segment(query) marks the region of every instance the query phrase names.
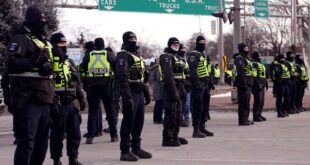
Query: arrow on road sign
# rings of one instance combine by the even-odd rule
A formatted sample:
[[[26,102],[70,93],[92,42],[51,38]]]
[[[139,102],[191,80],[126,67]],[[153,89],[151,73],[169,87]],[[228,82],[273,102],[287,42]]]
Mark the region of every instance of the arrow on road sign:
[[[259,16],[264,17],[265,15],[265,13],[259,13]]]
[[[107,8],[105,9],[110,10],[114,8],[114,6],[104,6],[104,8]]]
[[[174,10],[175,9],[165,9],[168,13],[172,13]]]

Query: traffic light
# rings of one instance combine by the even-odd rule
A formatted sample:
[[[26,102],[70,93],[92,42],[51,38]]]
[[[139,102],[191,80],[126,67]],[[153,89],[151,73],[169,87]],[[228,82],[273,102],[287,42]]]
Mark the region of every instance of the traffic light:
[[[215,17],[222,18],[224,23],[226,23],[228,19],[228,14],[225,12],[221,13],[213,13],[211,14]]]
[[[234,20],[234,15],[233,11],[230,11],[228,14],[228,19],[230,24],[232,24]]]

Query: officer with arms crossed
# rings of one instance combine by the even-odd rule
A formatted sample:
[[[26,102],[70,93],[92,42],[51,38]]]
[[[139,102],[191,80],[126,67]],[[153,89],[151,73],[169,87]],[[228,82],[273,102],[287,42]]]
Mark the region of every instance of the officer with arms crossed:
[[[53,60],[54,68],[54,87],[55,92],[53,104],[51,111],[51,117],[52,123],[51,128],[50,143],[50,147],[51,157],[54,161],[54,165],[60,165],[62,164],[60,160],[62,156],[63,142],[65,133],[66,133],[67,151],[69,158],[69,165],[81,165],[77,158],[78,158],[78,149],[80,144],[81,136],[80,126],[81,118],[78,109],[74,105],[73,101],[77,98],[79,101],[80,106],[80,110],[85,110],[84,97],[80,85],[80,79],[79,74],[77,68],[72,60],[68,59],[67,52],[66,40],[65,36],[61,33],[56,33],[51,36],[51,43],[53,47],[52,51],[54,56]]]
[[[238,50],[239,52],[233,55],[235,59],[234,63],[236,67],[237,75],[234,82],[234,86],[237,87],[238,97],[239,102],[238,103],[238,107],[239,125],[242,126],[248,126],[254,124],[254,122],[250,121],[249,120],[250,106],[251,88],[253,84],[252,68],[252,64],[248,56],[249,52],[249,48],[244,43],[240,43],[239,45],[238,43]]]
[[[94,42],[94,50],[88,54],[85,54],[81,66],[83,70],[87,70],[87,80],[88,90],[87,99],[89,104],[88,121],[87,128],[88,132],[86,142],[86,144],[92,144],[98,125],[96,122],[98,122],[98,115],[103,115],[98,113],[100,106],[100,99],[103,102],[107,117],[110,130],[111,142],[117,142],[118,140],[116,125],[116,119],[113,106],[112,87],[112,79],[111,74],[113,69],[115,65],[115,56],[110,52],[104,50],[104,40],[101,38],[96,38]]]
[[[198,36],[196,39],[196,46],[194,50],[188,54],[187,60],[189,65],[190,73],[190,79],[192,84],[191,95],[191,100],[192,114],[194,131],[192,136],[195,138],[204,138],[207,136],[215,136],[211,131],[206,130],[205,125],[209,111],[210,91],[210,84],[212,84],[209,71],[208,72],[207,60],[204,53],[205,49],[206,41],[203,36]]]
[[[24,24],[15,33],[8,45],[6,52],[7,59],[6,66],[11,79],[10,87],[11,91],[11,99],[10,108],[14,109],[13,121],[17,145],[14,157],[14,164],[17,165],[21,164],[26,165],[32,164],[39,165],[43,164],[46,154],[48,145],[49,117],[50,104],[52,103],[53,93],[52,72],[53,74],[52,53],[52,47],[47,40],[44,28],[46,24],[46,19],[42,11],[37,7],[32,6],[27,10]]]
[[[141,134],[144,123],[144,114],[145,94],[144,96],[146,82],[145,75],[145,66],[143,58],[138,54],[137,37],[133,32],[129,31],[123,34],[123,41],[122,50],[117,53],[116,64],[115,77],[118,84],[120,88],[120,93],[122,97],[123,109],[122,107],[123,119],[121,125],[120,135],[121,139],[120,146],[121,152],[120,161],[138,161],[139,158],[143,159],[147,159],[152,157],[152,155],[146,151],[141,148]]]

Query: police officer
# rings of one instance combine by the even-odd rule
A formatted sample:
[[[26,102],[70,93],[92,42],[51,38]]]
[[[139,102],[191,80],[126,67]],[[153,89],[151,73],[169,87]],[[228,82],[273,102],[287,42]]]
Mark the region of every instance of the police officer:
[[[294,104],[295,106],[296,90],[296,82],[298,78],[296,70],[296,65],[294,61],[295,61],[295,56],[292,52],[288,51],[287,53],[286,51],[286,65],[288,68],[290,73],[289,90],[290,96],[290,100],[289,104],[290,108],[288,112],[288,114],[294,114],[298,113],[295,109]]]
[[[234,82],[234,86],[237,87],[237,93],[239,102],[238,103],[238,107],[239,125],[242,126],[246,126],[254,124],[254,122],[250,121],[249,122],[250,104],[251,88],[253,84],[252,69],[252,64],[248,56],[249,52],[249,48],[244,43],[240,43],[239,45],[238,43],[238,50],[239,52],[233,55],[235,59],[234,63],[236,67],[237,75]]]
[[[285,64],[285,59],[283,54],[280,54],[277,56],[278,62],[275,66],[274,64],[274,85],[276,96],[276,103],[277,117],[279,118],[283,118],[288,116],[287,112],[290,110],[290,105],[289,107],[290,101],[289,85],[290,77],[290,72],[288,68]]]
[[[207,61],[204,53],[205,49],[206,39],[202,36],[198,36],[196,39],[196,45],[195,50],[189,53],[187,59],[189,65],[190,73],[190,79],[192,84],[191,95],[191,103],[192,113],[193,127],[194,129],[192,137],[196,138],[204,138],[207,136],[211,136],[215,135],[204,127],[207,120],[207,115],[209,111],[210,91],[210,83],[212,83],[208,70],[207,65]]]
[[[218,84],[220,77],[220,73],[221,75],[220,69],[217,63],[216,65],[215,63],[214,68],[213,83],[214,84]]]
[[[78,165],[82,164],[78,160],[78,150],[80,143],[81,137],[80,126],[81,118],[78,109],[74,105],[73,101],[77,98],[79,102],[81,110],[85,110],[84,97],[80,87],[80,79],[78,71],[73,61],[68,58],[67,54],[66,40],[65,36],[61,33],[56,33],[51,36],[51,43],[53,47],[52,51],[54,56],[53,58],[54,70],[54,84],[55,92],[53,105],[51,111],[51,117],[52,123],[51,128],[50,143],[50,147],[51,157],[54,161],[54,165],[62,165],[60,159],[62,155],[63,142],[65,133],[67,138],[67,153],[69,157],[69,165]]]
[[[168,46],[160,57],[159,60],[161,75],[161,79],[163,83],[161,90],[161,94],[163,99],[164,105],[164,119],[163,126],[164,124],[162,146],[170,146],[174,147],[176,146],[180,146],[180,144],[187,144],[188,142],[183,138],[179,138],[178,133],[179,135],[179,126],[180,126],[183,101],[185,98],[185,90],[184,86],[185,80],[185,76],[184,72],[185,68],[185,64],[182,60],[177,54],[178,53],[180,44],[178,39],[172,36],[168,41]]]
[[[189,77],[190,77],[189,72],[189,66],[186,59],[186,47],[182,44],[180,44],[179,50],[177,54],[181,59],[185,66],[184,67],[184,72],[185,78],[184,82],[185,94],[184,98],[181,98],[182,103],[183,103],[182,107],[181,118],[181,122],[180,127],[189,127],[189,122],[190,104],[190,91],[191,83]]]
[[[88,54],[85,54],[81,66],[83,70],[87,70],[87,80],[88,90],[87,99],[89,104],[88,121],[87,128],[88,132],[86,142],[86,144],[92,144],[97,129],[98,115],[103,115],[98,113],[100,106],[100,100],[103,102],[107,117],[110,130],[111,142],[117,142],[118,140],[117,132],[116,127],[116,119],[112,103],[113,99],[112,94],[112,85],[111,74],[113,69],[115,65],[115,56],[110,52],[104,50],[104,40],[101,38],[96,38],[94,42],[94,50]]]
[[[148,152],[141,148],[141,134],[144,123],[144,109],[145,99],[144,97],[145,83],[147,80],[145,78],[145,66],[143,58],[138,54],[137,37],[133,32],[129,31],[123,34],[123,41],[122,50],[117,54],[116,63],[116,68],[115,72],[116,80],[120,88],[120,93],[122,97],[123,109],[122,107],[123,119],[121,125],[120,135],[121,137],[120,148],[121,152],[120,161],[138,161],[139,158],[144,159],[150,158],[153,156]]]
[[[27,9],[24,24],[15,33],[8,45],[6,52],[7,59],[6,66],[11,79],[10,86],[11,101],[10,106],[14,109],[13,122],[17,144],[14,157],[14,164],[17,165],[21,164],[23,165],[34,164],[39,165],[43,164],[46,154],[48,144],[49,116],[49,111],[53,96],[54,90],[53,92],[52,76],[53,70],[51,46],[47,40],[44,28],[46,24],[46,18],[43,13],[38,7],[32,6]]]
[[[297,75],[296,89],[296,95],[295,104],[296,110],[298,110],[300,112],[304,111],[303,106],[302,108],[302,103],[305,91],[305,89],[309,80],[309,78],[306,67],[305,66],[304,62],[300,57],[300,55],[296,55],[295,59],[296,63],[296,70],[298,74]]]
[[[97,114],[96,124],[97,126],[96,125],[95,137],[102,136],[102,110],[101,106],[99,106],[98,115]],[[80,75],[82,80],[83,86],[83,90],[87,93],[85,94],[90,94],[88,93],[87,78],[87,70],[84,70],[79,66]],[[94,43],[93,41],[89,41],[84,44],[84,57],[87,56],[89,56],[90,52],[92,52],[94,49]],[[82,136],[87,138],[88,137],[88,133],[87,132]],[[87,97],[88,99],[88,96]]]
[[[274,66],[278,64],[278,60],[277,55],[275,55],[274,59],[271,64],[270,67],[270,77],[272,81],[273,83],[275,79],[274,74]],[[272,90],[273,96],[274,97],[276,97],[276,91],[274,87],[273,88],[273,92]]]
[[[265,94],[265,89],[268,90],[268,84],[266,78],[266,69],[264,65],[264,64],[261,63],[261,58],[260,53],[256,52],[253,52],[252,57],[253,61],[252,62],[253,66],[253,70],[254,74],[253,73],[254,81],[252,91],[254,97],[253,112],[253,121],[257,122],[266,121],[266,119],[263,115],[262,117],[262,111],[264,106]]]
[[[234,76],[235,76],[234,72],[235,72],[234,68],[234,64],[229,64],[226,71],[225,72],[225,83],[226,83],[231,86],[233,81]]]

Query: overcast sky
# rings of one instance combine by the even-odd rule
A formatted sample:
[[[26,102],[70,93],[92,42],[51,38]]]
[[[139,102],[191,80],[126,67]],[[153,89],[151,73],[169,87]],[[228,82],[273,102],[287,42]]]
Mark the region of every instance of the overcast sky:
[[[199,31],[201,26],[201,32],[206,34],[206,37],[211,40],[217,40],[217,35],[211,35],[211,20],[216,20],[216,18],[209,16],[201,16],[199,22],[199,17],[194,15],[159,14],[123,12],[100,11],[96,10],[76,9],[60,9],[60,13],[61,17],[60,22],[60,30],[67,36],[68,40],[75,40],[77,32],[83,31],[86,33],[91,33],[104,38],[109,37],[113,37],[121,42],[122,40],[122,34],[126,31],[132,31],[136,33],[139,41],[140,40],[157,43],[163,47],[165,46],[169,37],[177,37],[179,40],[184,41],[188,40],[192,34]],[[225,32],[229,31],[232,25],[225,25]]]

